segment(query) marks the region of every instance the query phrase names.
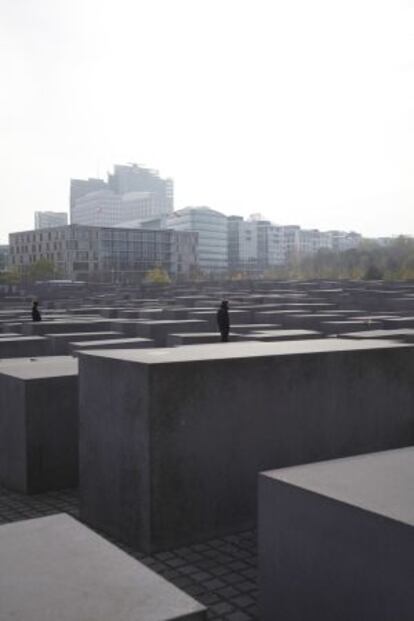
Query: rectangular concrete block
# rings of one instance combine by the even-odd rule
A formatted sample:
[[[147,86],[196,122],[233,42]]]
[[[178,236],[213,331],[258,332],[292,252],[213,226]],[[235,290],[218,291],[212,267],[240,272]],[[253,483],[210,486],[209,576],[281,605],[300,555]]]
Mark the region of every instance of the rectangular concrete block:
[[[136,332],[137,336],[154,339],[153,340],[156,347],[165,347],[166,345],[168,334],[186,332],[204,332],[207,325],[204,321],[193,319],[189,319],[187,320],[160,320],[144,321],[136,326]]]
[[[414,448],[407,448],[262,473],[259,478],[259,579],[261,619],[267,621],[278,619],[285,621],[351,621],[412,621],[414,614],[413,579],[414,537]]]
[[[219,332],[207,332],[203,333],[193,332],[178,334],[168,334],[166,343],[167,347],[172,347],[184,345],[192,345],[197,344],[201,345],[221,342],[221,336]],[[250,340],[249,335],[241,335],[231,332],[228,336],[229,342],[237,342]]]
[[[46,338],[34,336],[30,337],[15,336],[17,337],[3,336],[5,337],[0,339],[0,359],[36,356],[45,356],[50,354],[50,345]]]
[[[115,349],[136,349],[149,348],[154,346],[154,342],[150,339],[136,337],[138,338],[122,338],[98,341],[87,341],[73,342],[69,344],[70,352],[71,355],[77,355],[78,352],[82,350]]]
[[[66,320],[49,321],[33,322],[23,324],[22,329],[22,334],[27,336],[32,335],[41,335],[53,333],[69,333],[80,332],[103,331],[112,330],[111,325],[112,320],[108,319],[70,320]]]
[[[78,482],[78,380],[77,361],[68,357],[46,357],[35,359],[17,359],[13,361],[4,361],[0,363],[0,482],[7,488],[25,493],[33,493],[76,486]]]
[[[59,514],[51,516],[4,525],[0,526],[0,616],[1,620],[34,621],[205,621],[206,610],[203,606],[139,562],[68,515]]]
[[[255,523],[256,507],[257,473],[262,470],[404,446],[414,442],[414,390],[412,380],[414,365],[414,348],[387,342],[364,342],[334,339],[314,340],[278,343],[233,343],[135,351],[83,352],[80,357],[80,415],[81,419],[80,458],[81,515],[83,519],[146,550],[162,549],[252,527]]]
[[[69,353],[71,342],[108,340],[108,339],[120,337],[122,333],[113,331],[97,331],[95,332],[76,332],[60,334],[45,334],[45,338],[49,341],[50,355],[68,355]]]
[[[250,333],[249,338],[253,340],[268,342],[288,341],[297,340],[314,339],[323,337],[322,333],[310,330],[303,330],[276,329],[272,330],[268,330],[253,332]]]

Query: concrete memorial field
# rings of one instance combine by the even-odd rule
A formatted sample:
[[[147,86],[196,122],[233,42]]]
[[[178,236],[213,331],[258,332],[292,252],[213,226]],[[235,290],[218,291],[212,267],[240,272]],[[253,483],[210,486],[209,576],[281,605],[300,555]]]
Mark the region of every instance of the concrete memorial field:
[[[408,282],[255,280],[154,285],[87,285],[82,294],[65,292],[44,298],[35,291],[0,298],[0,618],[79,621],[109,618],[113,621],[165,621],[175,619],[219,621],[343,621],[408,621],[414,618],[412,602],[412,452],[414,444],[414,283]],[[228,300],[230,312],[229,342],[222,343],[215,316],[222,300]],[[39,298],[41,322],[31,322],[30,307],[34,296]],[[255,545],[258,526],[260,546]]]

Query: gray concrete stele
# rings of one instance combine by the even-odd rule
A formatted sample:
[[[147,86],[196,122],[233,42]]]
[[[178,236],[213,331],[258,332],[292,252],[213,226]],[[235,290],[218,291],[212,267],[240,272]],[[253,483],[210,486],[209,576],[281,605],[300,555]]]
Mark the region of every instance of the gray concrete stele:
[[[257,473],[263,470],[405,446],[414,443],[414,392],[412,388],[414,348],[389,342],[373,341],[365,342],[325,338],[312,340],[276,343],[237,343],[140,350],[118,350],[80,353],[80,495],[82,519],[146,551],[169,548],[250,528],[256,523]]]
[[[158,575],[124,552],[66,514],[58,514],[51,516],[9,524],[0,526],[0,619],[22,621],[204,621],[206,610],[200,604]]]
[[[414,619],[413,569],[414,547],[414,447],[265,472],[259,478],[259,595],[262,621],[308,621],[410,621]]]

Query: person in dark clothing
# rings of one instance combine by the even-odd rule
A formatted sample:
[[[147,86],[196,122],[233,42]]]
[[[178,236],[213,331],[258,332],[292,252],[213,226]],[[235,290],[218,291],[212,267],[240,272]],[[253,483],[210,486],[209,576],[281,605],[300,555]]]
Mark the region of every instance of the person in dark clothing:
[[[221,305],[217,313],[217,322],[218,328],[221,334],[221,342],[227,342],[230,329],[230,323],[228,307],[228,301],[222,301]]]
[[[32,316],[32,320],[35,322],[37,322],[41,321],[41,316],[40,312],[38,308],[38,302],[36,301],[34,301],[32,306],[32,310],[31,312]]]

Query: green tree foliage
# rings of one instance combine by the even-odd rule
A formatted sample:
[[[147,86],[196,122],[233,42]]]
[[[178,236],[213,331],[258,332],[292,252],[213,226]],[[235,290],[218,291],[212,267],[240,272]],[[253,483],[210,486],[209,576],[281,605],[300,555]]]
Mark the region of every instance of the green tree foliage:
[[[34,263],[30,265],[27,271],[27,278],[31,281],[43,280],[47,280],[52,279],[56,277],[56,271],[54,263],[46,259],[40,259]]]
[[[166,284],[170,284],[171,280],[167,272],[162,267],[156,267],[146,273],[145,278],[145,282],[153,284],[159,284],[161,285]]]
[[[374,241],[364,241],[356,248],[341,252],[336,252],[329,249],[322,249],[313,256],[307,256],[299,260],[293,258],[286,267],[274,271],[265,275],[268,276],[296,279],[351,279],[376,280],[409,280],[414,279],[414,238],[401,236],[386,245],[382,245]]]
[[[16,269],[12,269],[0,273],[0,284],[13,285],[19,284],[21,280],[21,277],[19,273]]]

